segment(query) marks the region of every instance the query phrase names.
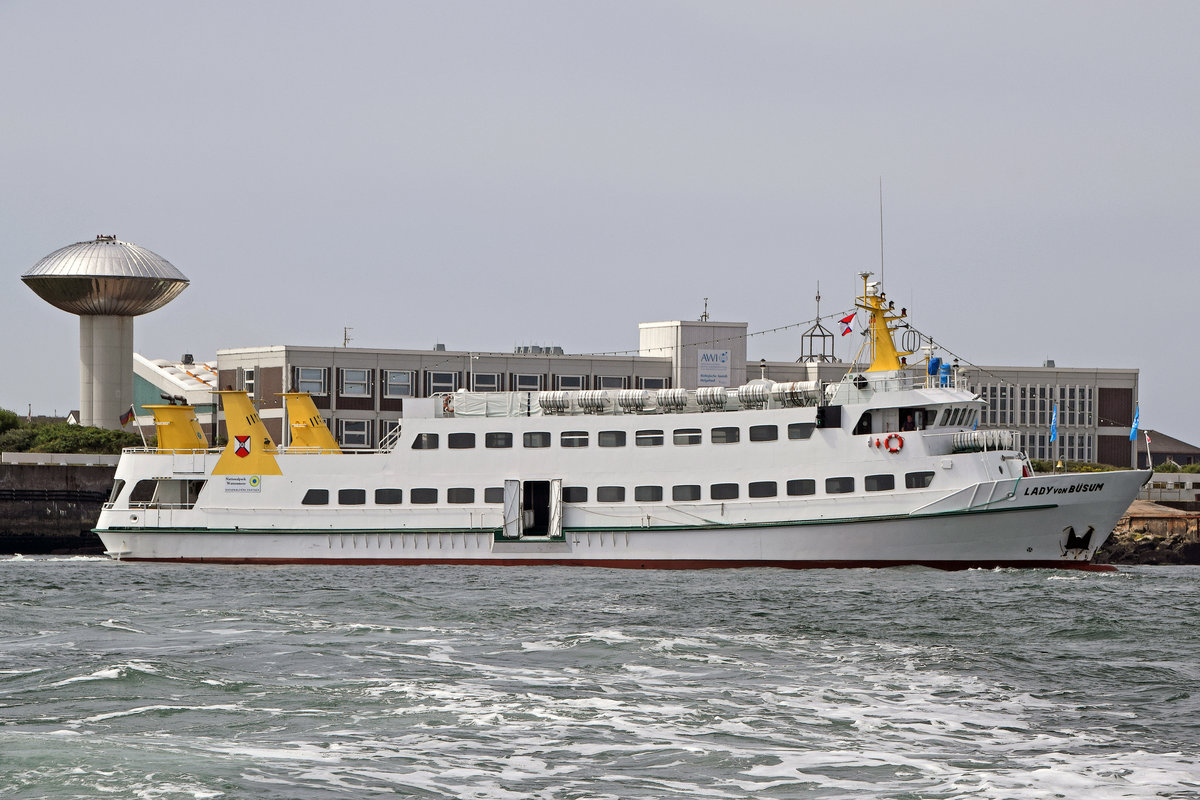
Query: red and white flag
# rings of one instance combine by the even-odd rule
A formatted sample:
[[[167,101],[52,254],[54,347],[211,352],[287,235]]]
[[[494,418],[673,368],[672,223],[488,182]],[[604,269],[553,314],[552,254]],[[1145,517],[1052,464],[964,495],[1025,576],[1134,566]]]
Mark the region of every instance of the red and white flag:
[[[841,335],[844,336],[852,332],[852,324],[856,316],[856,312],[854,312],[840,320],[840,323],[844,326]]]

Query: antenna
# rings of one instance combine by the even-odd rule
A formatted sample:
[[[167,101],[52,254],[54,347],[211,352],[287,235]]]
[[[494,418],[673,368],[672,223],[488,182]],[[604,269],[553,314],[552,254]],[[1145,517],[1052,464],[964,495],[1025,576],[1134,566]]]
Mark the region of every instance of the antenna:
[[[879,182],[879,197],[880,219],[880,279],[882,284],[884,276],[884,227],[883,204],[882,179],[880,175]]]
[[[351,327],[344,327],[343,331],[344,335],[343,340],[343,347],[347,348],[352,338],[349,333],[353,330],[355,330]]]
[[[709,298],[703,298],[704,302],[704,309],[702,314],[699,321],[709,321],[708,306],[708,302]]]

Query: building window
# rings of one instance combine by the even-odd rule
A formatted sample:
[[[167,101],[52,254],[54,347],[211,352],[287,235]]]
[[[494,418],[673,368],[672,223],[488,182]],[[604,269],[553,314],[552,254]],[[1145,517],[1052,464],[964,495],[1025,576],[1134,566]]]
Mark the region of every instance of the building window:
[[[700,499],[700,485],[677,485],[672,487],[672,501],[695,501]]]
[[[241,388],[253,398],[256,397],[255,392],[255,369],[245,369],[241,371],[242,378],[241,382],[242,384]]]
[[[907,473],[905,476],[905,484],[907,489],[926,488],[931,484],[935,473],[932,471],[922,471],[920,472]]]
[[[542,375],[538,374],[513,374],[513,390],[520,392],[532,392],[541,391],[542,387]]]
[[[625,487],[621,486],[601,486],[597,488],[597,502],[610,503],[625,501]]]
[[[627,388],[627,378],[620,376],[595,376],[594,383],[596,390],[622,390]]]
[[[748,489],[748,496],[752,498],[758,498],[773,497],[777,496],[777,483],[772,481],[749,482]]]
[[[640,377],[638,380],[638,388],[651,391],[669,388],[669,382],[667,378],[657,377]]]
[[[551,434],[548,432],[526,432],[523,436],[523,445],[527,448],[545,448],[550,447],[551,441]]]
[[[788,425],[788,438],[791,440],[807,439],[811,437],[816,427],[816,423],[792,423]]]
[[[484,489],[484,503],[497,504],[503,503],[504,497],[504,491],[503,487],[488,487]]]
[[[366,493],[364,489],[338,489],[338,501],[339,505],[364,505],[366,501]]]
[[[572,391],[580,391],[584,389],[586,384],[586,380],[585,376],[571,375],[559,375],[555,377],[555,387],[557,390]]]
[[[485,392],[498,392],[502,390],[502,376],[497,373],[477,373],[472,374],[471,379],[472,391]]]
[[[475,434],[471,432],[455,432],[448,434],[447,441],[448,449],[471,449],[475,447]]]
[[[565,448],[579,448],[588,446],[588,431],[564,431],[561,435],[560,442],[561,446]]]
[[[735,443],[739,441],[740,437],[740,429],[737,427],[716,427],[711,430],[711,442],[715,444],[724,443]]]
[[[384,370],[384,398],[401,398],[414,396],[414,372],[407,370]]]
[[[321,367],[297,367],[295,373],[295,384],[298,392],[303,392],[313,395],[327,395],[327,368]]]
[[[825,482],[825,490],[827,494],[850,493],[854,491],[854,477],[835,477],[833,478],[827,478]]]
[[[302,505],[327,505],[329,501],[329,490],[325,489],[308,489],[302,500]]]
[[[433,433],[420,433],[415,436],[411,449],[424,450],[428,450],[437,449],[439,445],[439,434]]]
[[[638,430],[635,435],[635,443],[637,447],[662,446],[664,442],[663,430]]]
[[[375,490],[374,495],[374,502],[378,505],[390,505],[401,504],[403,500],[403,490],[396,488],[380,488]]]
[[[756,425],[749,428],[749,440],[753,442],[764,441],[774,441],[778,439],[778,427],[775,425]]]
[[[598,445],[601,447],[622,447],[626,446],[626,431],[602,431],[598,433]]]
[[[340,392],[341,396],[362,397],[371,397],[371,382],[370,370],[366,369],[348,368],[341,370],[341,383]]]
[[[634,494],[635,502],[661,502],[663,494],[661,486],[650,486],[636,486]]]
[[[675,429],[673,436],[673,441],[675,445],[697,445],[701,443],[701,433],[700,429]]]
[[[438,499],[438,490],[435,488],[413,488],[410,493],[410,501],[415,504],[436,504]]]
[[[339,443],[345,447],[370,447],[370,420],[356,420],[338,419]]]
[[[864,489],[869,492],[876,491],[887,491],[894,490],[895,486],[895,479],[894,475],[889,474],[867,475],[864,480]]]
[[[710,499],[715,500],[720,500],[737,499],[739,495],[739,487],[737,483],[720,483],[710,485]]]
[[[475,488],[465,487],[459,488],[451,488],[447,490],[447,502],[453,504],[469,504],[474,502],[475,494]]]
[[[438,393],[449,393],[457,391],[459,387],[459,376],[457,372],[444,372],[430,371],[426,373],[426,394],[431,395]]]
[[[511,432],[489,432],[485,434],[485,447],[494,449],[499,448],[511,448],[513,445],[513,436]]]

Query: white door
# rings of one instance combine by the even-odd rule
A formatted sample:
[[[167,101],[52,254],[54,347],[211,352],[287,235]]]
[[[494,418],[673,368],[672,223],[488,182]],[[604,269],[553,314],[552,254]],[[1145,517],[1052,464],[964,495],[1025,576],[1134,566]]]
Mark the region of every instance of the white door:
[[[517,480],[504,480],[504,520],[503,535],[507,538],[520,538],[522,531],[522,509],[521,482]]]
[[[550,483],[549,512],[549,519],[547,535],[553,537],[562,537],[562,479],[552,479]]]

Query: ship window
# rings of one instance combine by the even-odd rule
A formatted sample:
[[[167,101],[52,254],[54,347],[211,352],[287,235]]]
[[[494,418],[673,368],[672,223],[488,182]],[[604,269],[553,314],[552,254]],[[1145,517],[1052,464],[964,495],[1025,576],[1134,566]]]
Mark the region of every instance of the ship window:
[[[625,499],[625,486],[601,486],[597,488],[597,502],[623,502]]]
[[[790,496],[797,496],[812,495],[816,493],[815,480],[811,479],[796,479],[787,481],[787,494]]]
[[[410,491],[410,502],[416,504],[436,504],[438,499],[438,490],[435,488],[415,488]]]
[[[788,425],[788,438],[794,440],[803,439],[807,439],[811,437],[816,427],[816,423],[792,423]]]
[[[131,506],[136,503],[143,505],[150,503],[153,499],[157,485],[157,481],[153,480],[140,480],[134,487],[131,493],[129,502]]]
[[[627,386],[627,379],[622,376],[595,376],[594,381],[596,390],[624,390]]]
[[[551,442],[551,434],[548,432],[537,431],[533,432],[526,432],[523,436],[523,443],[525,448],[546,448],[550,446]]]
[[[925,414],[926,426],[933,427],[937,425],[938,411],[936,408],[925,409]]]
[[[778,439],[778,427],[775,425],[758,425],[749,427],[749,440],[753,442],[762,441],[774,441]]]
[[[513,443],[513,436],[511,432],[489,432],[485,434],[485,448],[511,448]]]
[[[384,398],[401,398],[414,396],[413,388],[414,382],[414,372],[407,370],[384,370]]]
[[[701,433],[700,429],[675,429],[673,437],[673,441],[675,445],[697,445],[701,443]]]
[[[849,493],[854,491],[854,478],[850,477],[835,477],[833,478],[827,478],[825,482],[825,490],[827,494]]]
[[[586,380],[585,376],[573,375],[559,375],[555,377],[555,387],[557,390],[572,391],[580,391],[584,389]]]
[[[721,483],[710,485],[710,498],[714,500],[719,500],[736,499],[739,495],[739,486],[735,483]]]
[[[663,430],[638,430],[635,435],[635,443],[637,447],[662,446],[664,442]]]
[[[378,505],[390,505],[401,504],[403,500],[403,490],[395,488],[377,488],[374,493],[374,502]]]
[[[302,505],[327,505],[329,501],[329,490],[325,489],[308,489],[302,500]]]
[[[662,500],[663,492],[661,486],[644,485],[635,487],[634,497],[636,502],[658,502]]]
[[[471,374],[471,390],[479,392],[497,392],[502,390],[502,376],[498,373],[483,373],[475,372]]]
[[[951,409],[948,407],[943,410],[943,411],[940,423],[938,424],[941,426],[945,426],[949,424]]]
[[[934,475],[934,471],[923,471],[919,472],[907,473],[905,476],[905,482],[906,488],[912,489],[928,487],[932,482]]]
[[[717,427],[711,429],[711,442],[715,444],[724,443],[735,443],[739,441],[740,437],[740,429],[737,427]]]
[[[513,374],[513,387],[514,391],[540,391],[542,388],[542,376],[539,374]]]
[[[424,450],[425,449],[438,449],[438,439],[439,435],[435,433],[421,433],[416,435],[413,442],[412,449]]]
[[[447,489],[447,502],[453,504],[469,504],[474,502],[475,496],[475,492],[474,488],[466,487],[457,487]]]
[[[663,377],[640,377],[638,380],[638,388],[646,390],[656,390],[668,388],[668,379]]]
[[[363,505],[366,501],[366,493],[364,489],[338,489],[338,501],[339,505]]]
[[[123,479],[115,479],[108,501],[110,503],[114,503],[117,499],[126,483]]]
[[[700,485],[677,485],[672,487],[672,501],[694,501],[700,499]]]
[[[566,503],[580,503],[587,502],[588,496],[588,488],[575,486],[573,487],[562,487],[562,501]]]
[[[472,432],[455,432],[448,434],[447,441],[448,449],[471,449],[475,447],[475,434]]]
[[[869,435],[872,431],[872,415],[870,411],[865,411],[861,416],[853,431],[853,435]]]
[[[887,491],[894,490],[895,486],[895,479],[894,475],[889,474],[867,475],[864,480],[864,487],[866,491]]]
[[[327,371],[325,367],[296,367],[296,381],[297,391],[315,395],[324,395],[327,391],[326,387]]]
[[[777,496],[777,483],[772,481],[749,482],[748,489],[748,496],[752,498],[758,498],[773,497]]]
[[[484,503],[498,504],[503,503],[504,497],[504,491],[503,487],[488,487],[484,489]]]
[[[588,431],[564,431],[561,435],[560,443],[562,447],[567,448],[588,447]]]
[[[347,396],[371,397],[371,382],[370,369],[345,368],[341,370],[341,386],[340,395]]]
[[[602,431],[598,433],[598,445],[601,447],[622,447],[626,446],[626,440],[627,436],[625,431]]]

